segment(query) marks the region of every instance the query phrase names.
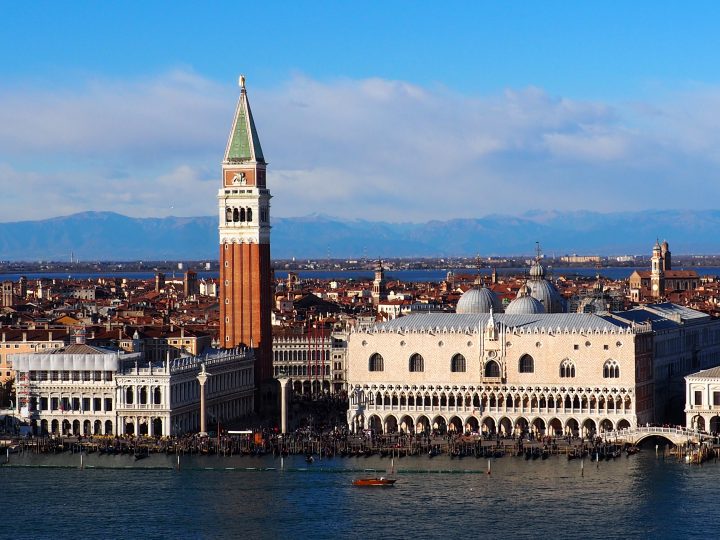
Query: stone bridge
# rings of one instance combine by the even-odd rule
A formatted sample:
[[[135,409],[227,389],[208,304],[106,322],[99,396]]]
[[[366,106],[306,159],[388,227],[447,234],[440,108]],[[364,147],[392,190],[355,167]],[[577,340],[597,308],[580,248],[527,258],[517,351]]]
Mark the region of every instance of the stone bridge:
[[[602,437],[609,441],[616,440],[626,442],[635,445],[639,443],[643,440],[650,437],[660,437],[665,439],[677,446],[685,444],[689,442],[694,443],[708,442],[713,443],[717,442],[717,438],[707,433],[701,431],[678,427],[641,426],[633,428],[629,428],[615,431],[609,431],[602,434]]]

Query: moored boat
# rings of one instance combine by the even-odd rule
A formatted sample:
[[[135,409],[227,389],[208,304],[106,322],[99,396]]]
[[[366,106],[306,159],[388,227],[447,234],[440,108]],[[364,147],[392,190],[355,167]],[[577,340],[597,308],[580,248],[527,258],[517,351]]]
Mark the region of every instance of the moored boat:
[[[360,478],[353,480],[352,485],[356,486],[371,487],[388,487],[394,485],[396,481],[396,479],[384,477],[367,477],[365,478]]]

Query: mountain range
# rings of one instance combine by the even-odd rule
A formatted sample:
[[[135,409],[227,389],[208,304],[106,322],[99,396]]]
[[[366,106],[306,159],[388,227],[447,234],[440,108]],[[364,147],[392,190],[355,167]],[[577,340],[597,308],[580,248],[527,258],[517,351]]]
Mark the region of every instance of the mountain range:
[[[546,254],[557,256],[570,253],[608,255],[649,254],[656,238],[669,240],[672,252],[679,254],[707,254],[720,252],[720,210],[653,210],[633,212],[599,213],[587,211],[535,211],[516,216],[492,215],[470,219],[434,220],[422,223],[396,223],[380,221],[350,220],[317,214],[304,217],[272,219],[271,251],[273,258],[427,257],[531,254],[538,240]],[[111,212],[85,212],[44,220],[0,223],[0,260],[68,260],[72,251],[80,260],[193,260],[217,258],[218,226],[217,216],[149,218],[134,218]]]

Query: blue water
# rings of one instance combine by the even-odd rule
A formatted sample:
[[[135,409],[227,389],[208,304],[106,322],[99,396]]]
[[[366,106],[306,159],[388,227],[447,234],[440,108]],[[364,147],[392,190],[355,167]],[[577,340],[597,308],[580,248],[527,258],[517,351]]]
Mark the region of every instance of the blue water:
[[[59,273],[50,273],[0,274],[0,280],[6,280],[17,281],[22,275],[31,280],[42,278],[49,279],[65,279],[69,278],[82,280],[89,279],[95,280],[99,278],[127,278],[133,280],[146,280],[155,278],[154,272],[100,272],[96,273],[77,273],[73,274]],[[644,267],[640,268],[621,267],[596,269],[598,268],[556,268],[551,272],[555,276],[577,276],[594,277],[599,273],[602,277],[613,280],[627,279],[634,270],[648,270]],[[431,270],[392,270],[386,271],[386,279],[417,282],[438,282],[444,280],[448,274],[446,269],[433,269]],[[316,271],[301,271],[297,272],[301,279],[358,279],[373,280],[373,272],[366,270],[352,270],[348,271],[332,270],[320,270]],[[700,276],[709,275],[720,275],[720,267],[692,267]],[[499,275],[519,275],[527,272],[528,268],[503,268],[498,270]],[[198,273],[198,278],[218,278],[218,271],[203,271]],[[277,279],[285,279],[289,273],[284,270],[276,270],[275,274]],[[473,269],[455,269],[455,273],[472,274],[478,272]],[[178,280],[182,278],[183,273],[179,271],[174,274]],[[486,275],[490,275],[491,269],[482,269],[481,272]],[[173,273],[167,272],[166,279],[172,279]]]
[[[381,538],[545,538],[656,538],[717,537],[715,502],[720,499],[719,463],[696,466],[656,458],[651,448],[634,457],[596,464],[586,461],[582,477],[579,462],[557,457],[535,461],[506,457],[492,461],[492,475],[486,475],[487,460],[414,457],[395,460],[398,482],[394,488],[355,488],[350,482],[367,468],[386,470],[390,460],[372,457],[323,460],[307,466],[302,458],[285,458],[283,471],[279,459],[244,457],[182,458],[180,471],[174,470],[175,457],[156,456],[137,462],[126,456],[88,456],[85,464],[93,468],[78,469],[78,456],[11,456],[11,466],[0,467],[0,486],[6,510],[0,537],[17,538]]]

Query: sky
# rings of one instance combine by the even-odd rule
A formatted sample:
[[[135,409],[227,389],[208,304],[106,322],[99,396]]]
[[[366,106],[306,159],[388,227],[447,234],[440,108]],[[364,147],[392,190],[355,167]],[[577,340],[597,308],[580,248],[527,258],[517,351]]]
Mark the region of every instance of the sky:
[[[720,198],[720,71],[718,67],[720,2],[518,2],[514,1],[422,2],[145,2],[0,2],[0,221],[40,219],[86,211],[113,211],[135,217],[215,215],[222,157],[238,95],[238,74],[246,75],[248,94],[266,158],[273,216],[288,217],[323,214],[345,218],[409,222],[543,211],[587,210],[605,212],[653,209],[717,209]]]

